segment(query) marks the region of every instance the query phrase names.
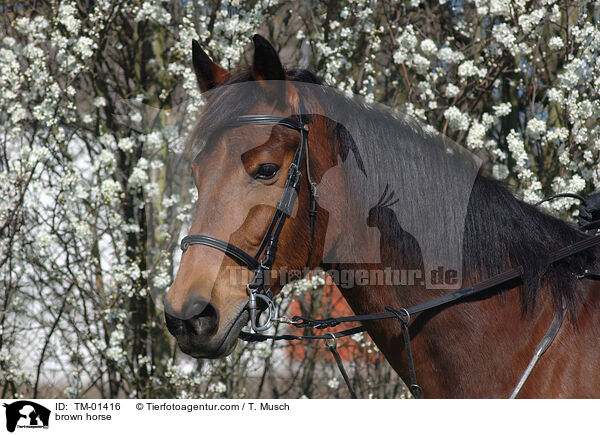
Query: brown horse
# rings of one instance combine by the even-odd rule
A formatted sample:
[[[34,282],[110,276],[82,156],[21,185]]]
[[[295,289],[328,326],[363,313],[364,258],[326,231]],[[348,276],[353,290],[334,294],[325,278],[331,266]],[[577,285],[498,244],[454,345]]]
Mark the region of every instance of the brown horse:
[[[310,114],[335,112],[326,94],[299,92],[303,84],[318,85],[315,75],[303,70],[285,70],[275,50],[265,39],[255,35],[253,66],[233,75],[216,64],[193,42],[193,64],[200,88],[208,99],[190,140],[193,144],[203,133],[211,136],[191,165],[199,199],[189,234],[206,234],[223,239],[248,253],[256,252],[272,218],[300,140],[297,132],[281,126],[242,126],[219,132],[216,127],[236,115],[268,114],[292,117],[299,112],[299,94],[306,105],[312,177],[319,185],[319,205],[309,266],[337,272],[356,272],[409,269],[424,274],[430,272],[425,265],[437,252],[411,232],[402,212],[418,204],[419,222],[432,222],[441,212],[432,208],[443,200],[427,201],[428,191],[449,189],[449,183],[430,174],[432,189],[423,189],[408,177],[399,185],[380,181],[383,173],[409,173],[407,149],[442,149],[443,140],[424,133],[410,122],[352,102],[343,123],[355,127],[356,134],[324,116]],[[457,217],[460,229],[461,267],[458,285],[469,285],[519,265],[524,275],[481,295],[415,316],[410,323],[412,354],[425,397],[508,397],[555,316],[566,307],[568,313],[554,341],[526,382],[519,397],[600,397],[600,283],[578,278],[582,270],[597,267],[600,252],[593,248],[549,265],[548,258],[554,250],[590,237],[569,224],[548,215],[513,197],[503,185],[475,171],[469,188],[463,214]],[[230,270],[236,261],[209,246],[192,245],[182,255],[177,275],[164,301],[167,326],[184,352],[199,358],[220,358],[232,352],[241,330],[248,322],[246,281],[232,282]],[[356,314],[383,312],[385,306],[402,307],[423,302],[459,288],[451,285],[426,290],[423,281],[399,285],[358,280],[351,285],[339,284],[344,296]],[[282,229],[272,270],[302,270],[310,252],[310,189],[301,182],[294,212]],[[409,377],[400,324],[389,319],[364,322],[368,333],[403,380]],[[364,180],[376,180],[385,194],[373,197],[361,191],[363,182],[349,182],[344,163],[352,162]],[[240,97],[234,84],[255,83],[259,87],[252,97]],[[378,231],[378,243],[373,242],[365,228]],[[372,202],[366,213],[357,211],[364,200]],[[419,196],[408,199],[402,192],[412,188]],[[284,283],[270,282],[275,295]],[[441,221],[436,230],[451,230]]]

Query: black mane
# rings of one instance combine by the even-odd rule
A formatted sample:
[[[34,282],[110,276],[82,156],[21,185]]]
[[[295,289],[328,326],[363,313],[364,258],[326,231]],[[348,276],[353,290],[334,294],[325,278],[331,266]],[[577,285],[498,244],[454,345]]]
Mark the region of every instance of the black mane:
[[[480,173],[475,183],[469,204],[465,229],[465,269],[477,272],[476,278],[494,275],[506,270],[508,261],[512,267],[522,266],[524,271],[521,289],[522,308],[524,313],[533,309],[540,286],[545,284],[550,288],[556,310],[561,309],[563,303],[572,311],[580,295],[575,289],[580,280],[575,276],[599,261],[598,249],[592,249],[573,255],[553,264],[549,264],[548,257],[555,251],[585,238],[590,237],[569,223],[542,212],[537,208],[518,199],[510,192],[504,183],[484,177]]]

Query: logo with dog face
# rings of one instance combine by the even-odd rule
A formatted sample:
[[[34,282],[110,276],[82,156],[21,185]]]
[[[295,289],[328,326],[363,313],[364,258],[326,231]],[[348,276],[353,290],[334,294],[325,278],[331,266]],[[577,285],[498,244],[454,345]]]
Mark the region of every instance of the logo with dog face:
[[[48,428],[50,415],[51,411],[43,406],[31,401],[23,400],[3,405],[6,409],[6,427],[9,432],[14,432],[16,428]]]

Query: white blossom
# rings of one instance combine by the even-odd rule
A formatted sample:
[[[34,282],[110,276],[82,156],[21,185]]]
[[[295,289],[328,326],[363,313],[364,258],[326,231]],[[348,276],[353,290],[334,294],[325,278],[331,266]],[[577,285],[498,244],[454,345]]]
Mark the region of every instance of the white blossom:
[[[132,187],[144,187],[148,183],[149,179],[149,173],[148,175],[149,166],[148,162],[145,158],[141,158],[133,170],[129,178],[129,185]]]
[[[459,62],[464,59],[464,55],[462,52],[453,50],[449,47],[442,47],[438,52],[438,58],[450,64]]]
[[[135,144],[134,143],[133,139],[126,137],[127,138],[123,138],[118,141],[118,148],[125,152],[131,152],[133,149]]]
[[[546,135],[546,140],[549,142],[555,142],[559,143],[564,142],[567,138],[569,134],[568,129],[567,129],[563,127],[554,127],[549,129]]]
[[[85,59],[91,57],[93,53],[93,49],[95,45],[91,38],[87,37],[82,37],[78,39],[78,40],[75,46],[75,50],[81,57]]]
[[[458,87],[451,83],[449,83],[446,87],[445,92],[445,96],[449,98],[452,98],[456,96],[460,91],[460,89]]]
[[[339,387],[339,380],[335,377],[328,379],[327,385],[330,389],[337,390]]]
[[[551,21],[555,23],[560,22],[562,13],[561,9],[558,4],[554,4],[556,5],[553,5],[551,13],[549,17]]]
[[[563,104],[565,101],[564,96],[561,90],[557,88],[552,88],[547,91],[547,96],[548,100],[550,103],[554,103]]]
[[[221,394],[226,392],[227,390],[227,388],[225,384],[221,382],[217,382],[219,383],[211,384],[208,388],[208,389],[210,392],[217,393]]]
[[[505,23],[500,23],[495,25],[492,31],[492,33],[495,39],[508,50],[514,50],[515,48],[516,37],[513,30]]]
[[[76,17],[77,11],[76,7],[72,4],[68,2],[61,2],[58,11],[58,22],[65,26],[65,27],[69,33],[74,34],[78,32],[81,25],[80,20]]]
[[[574,174],[571,179],[570,182],[570,186],[568,190],[571,192],[580,192],[584,190],[586,186],[586,181],[578,174]]]
[[[412,62],[418,72],[422,74],[426,72],[430,65],[430,60],[418,54],[417,54],[413,56]]]
[[[551,37],[548,41],[548,47],[552,50],[557,50],[561,49],[564,45],[564,43],[561,37],[557,36],[553,37]]]
[[[534,139],[539,139],[546,131],[546,122],[535,118],[533,118],[528,122],[527,127],[527,132],[528,136]]]
[[[470,129],[466,139],[468,148],[475,149],[483,148],[484,144],[483,140],[486,133],[486,128],[482,123],[474,122]]]
[[[448,124],[449,128],[456,130],[467,130],[469,126],[469,119],[468,115],[462,112],[456,106],[452,106],[444,111],[444,117],[448,120]]]
[[[158,24],[167,25],[171,21],[171,16],[167,10],[163,7],[159,1],[153,0],[145,0],[139,10],[136,17],[136,21],[152,20],[157,22]]]
[[[437,53],[437,47],[434,41],[428,38],[421,41],[420,46],[421,50],[427,55],[433,55]]]
[[[397,40],[399,46],[405,49],[410,50],[414,49],[417,43],[417,38],[414,29],[412,25],[408,25],[405,29],[401,35]]]
[[[572,88],[577,85],[582,77],[585,66],[585,61],[579,58],[575,58],[569,63],[565,67],[563,72],[559,74],[560,82],[561,86],[566,89]]]
[[[511,2],[508,0],[489,0],[489,13],[493,15],[503,15],[508,16],[512,11]]]
[[[93,105],[98,108],[107,106],[106,105],[106,101],[104,97],[100,96],[93,99]]]
[[[509,175],[509,171],[507,166],[503,164],[497,164],[493,166],[493,170],[492,171],[493,175],[496,179],[503,180]]]
[[[486,76],[487,72],[484,68],[480,68],[475,66],[474,61],[470,60],[462,62],[458,69],[458,75],[461,77],[466,78],[474,76],[478,76],[482,78]]]
[[[146,135],[145,141],[146,145],[150,150],[154,150],[159,149],[159,148],[163,143],[163,141],[160,133],[155,131],[154,131]]]
[[[508,147],[512,155],[516,162],[519,167],[524,167],[528,160],[528,156],[523,142],[521,138],[515,130],[511,130],[507,138]]]
[[[511,111],[511,107],[510,103],[501,103],[501,104],[493,106],[493,110],[494,110],[496,116],[500,117],[508,115]]]
[[[536,27],[544,17],[546,15],[546,11],[544,8],[540,8],[533,11],[529,14],[524,14],[519,17],[518,21],[523,30],[523,32],[528,33],[532,31],[534,27]]]
[[[123,341],[125,337],[122,325],[120,325],[110,334],[109,346],[106,352],[107,357],[112,360],[119,362],[123,360],[125,356],[125,353],[123,347]]]
[[[104,199],[111,202],[117,199],[117,195],[121,190],[120,185],[112,179],[107,179],[102,182],[100,190]]]

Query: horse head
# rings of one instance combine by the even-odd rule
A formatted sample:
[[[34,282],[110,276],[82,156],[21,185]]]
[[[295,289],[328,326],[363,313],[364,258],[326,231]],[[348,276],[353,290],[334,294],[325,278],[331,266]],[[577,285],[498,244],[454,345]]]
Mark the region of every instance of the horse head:
[[[325,144],[324,124],[303,117],[306,112],[295,84],[299,81],[317,83],[313,75],[305,71],[285,71],[273,46],[257,34],[254,38],[254,57],[252,66],[242,73],[232,74],[213,62],[196,41],[192,44],[193,64],[199,86],[206,98],[206,103],[190,138],[192,143],[206,137],[201,150],[191,164],[198,197],[190,231],[191,236],[184,239],[184,250],[176,277],[164,300],[167,326],[184,352],[196,357],[216,358],[232,353],[242,328],[249,320],[249,284],[253,277],[245,268],[255,269],[261,261],[266,273],[261,278],[271,294],[276,294],[285,282],[285,278],[273,279],[279,269],[300,270],[319,263],[326,218],[315,220],[316,205],[314,187],[326,168],[331,166],[333,146],[326,152],[316,144]],[[264,125],[259,122],[243,123],[249,115],[266,115],[268,119],[287,120]],[[283,215],[285,224],[277,225],[275,221]],[[292,180],[292,171],[297,171],[297,177]],[[311,146],[309,157],[308,142]]]

